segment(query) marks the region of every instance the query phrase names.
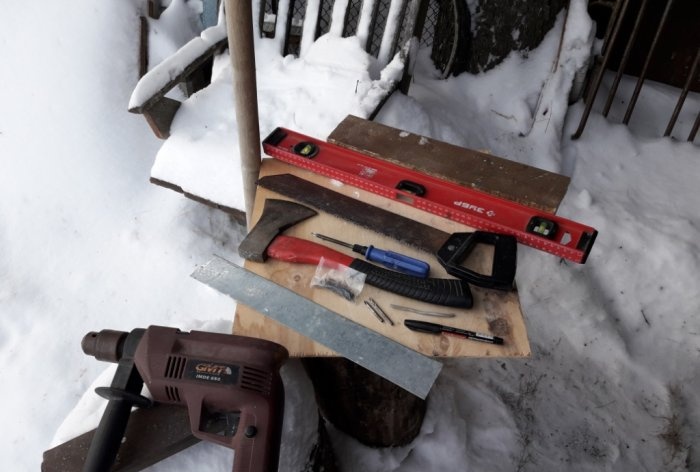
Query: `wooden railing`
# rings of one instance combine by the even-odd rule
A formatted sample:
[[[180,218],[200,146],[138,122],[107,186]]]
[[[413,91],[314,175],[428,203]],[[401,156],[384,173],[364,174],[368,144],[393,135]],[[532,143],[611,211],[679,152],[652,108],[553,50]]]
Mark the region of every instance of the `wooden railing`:
[[[423,23],[417,19],[425,13],[426,0],[406,0],[394,3],[383,0],[372,2],[362,2],[358,9],[357,1],[337,2],[326,0],[308,5],[306,0],[260,0],[256,2],[259,14],[259,22],[256,26],[257,33],[268,38],[279,38],[280,54],[301,54],[304,44],[308,44],[327,32],[345,36],[354,35],[364,39],[363,46],[386,65],[398,50],[403,49],[405,61],[411,60],[407,43],[411,37],[418,35]],[[212,57],[227,48],[226,28],[221,19],[218,25],[208,28],[198,37],[193,39],[168,58],[147,72],[147,20],[141,20],[142,28],[141,67],[143,75],[132,95],[128,108],[130,112],[143,114],[157,138],[164,139],[169,137],[171,124],[181,104],[178,100],[166,96],[174,87],[184,83],[191,83],[187,91],[190,95],[207,84],[191,86],[192,76],[201,75],[203,67],[210,67]],[[389,91],[370,116],[374,116],[392,93],[399,88],[406,94],[410,82],[408,75],[409,67],[404,67],[404,78]],[[156,16],[160,13],[157,7],[149,0],[149,14]],[[333,11],[336,6],[346,8],[343,12]],[[367,8],[372,9],[369,13],[362,11]],[[381,21],[375,21],[379,15]]]

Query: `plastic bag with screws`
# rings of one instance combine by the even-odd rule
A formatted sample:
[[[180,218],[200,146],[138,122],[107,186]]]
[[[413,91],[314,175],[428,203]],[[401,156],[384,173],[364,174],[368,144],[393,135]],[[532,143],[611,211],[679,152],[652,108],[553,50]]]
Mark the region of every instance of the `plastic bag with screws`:
[[[349,301],[354,301],[356,297],[360,294],[364,286],[366,275],[347,266],[322,258],[321,258],[317,267],[315,274],[310,283],[311,287],[319,287],[328,289],[338,294]]]

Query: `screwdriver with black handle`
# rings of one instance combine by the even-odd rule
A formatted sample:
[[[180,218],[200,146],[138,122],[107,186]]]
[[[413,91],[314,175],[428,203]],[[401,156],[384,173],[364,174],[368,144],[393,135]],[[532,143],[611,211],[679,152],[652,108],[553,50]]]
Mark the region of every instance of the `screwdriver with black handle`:
[[[427,279],[430,268],[429,264],[423,261],[391,251],[379,249],[371,245],[367,246],[356,244],[352,244],[342,241],[317,233],[311,233],[317,238],[349,248],[354,252],[364,255],[367,260],[378,263],[388,268],[413,276]]]

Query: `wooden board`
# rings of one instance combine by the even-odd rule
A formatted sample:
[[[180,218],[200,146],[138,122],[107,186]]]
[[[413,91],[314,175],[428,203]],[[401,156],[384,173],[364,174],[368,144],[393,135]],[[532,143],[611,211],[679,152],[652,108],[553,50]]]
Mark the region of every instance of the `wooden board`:
[[[133,472],[142,470],[201,441],[192,434],[187,408],[179,406],[156,403],[152,408],[135,408],[130,415],[122,442],[110,472]],[[90,446],[97,430],[94,429],[44,452],[41,468],[41,472],[59,472],[83,470]]]
[[[354,321],[424,354],[439,357],[514,357],[529,356],[530,348],[517,291],[505,292],[473,288],[475,303],[472,309],[456,309],[423,303],[365,285],[361,295],[352,303],[326,289],[316,288],[309,286],[317,267],[269,260],[264,263],[245,262],[245,267],[318,303]],[[433,256],[402,245],[391,239],[377,234],[325,213],[320,214],[290,228],[285,234],[322,242],[311,236],[312,231],[347,241],[402,252],[428,261],[431,265],[431,277],[449,277]],[[260,176],[290,173],[364,202],[433,226],[445,232],[472,231],[468,227],[417,209],[288,165],[272,159],[264,159]],[[293,357],[336,356],[331,350],[279,324],[239,303],[234,321],[234,333],[268,339],[284,345]],[[413,332],[403,326],[403,319],[421,319],[504,337],[503,347],[443,335],[437,336]],[[402,312],[391,308],[391,303],[425,310],[456,313],[456,318],[434,318]],[[362,302],[369,297],[374,298],[395,322],[395,326],[380,323]],[[263,188],[258,187],[252,221],[259,220],[265,198],[287,198]],[[487,250],[477,250],[472,259],[472,267],[485,272],[490,265],[490,255]],[[352,254],[349,250],[337,246],[335,249]]]
[[[329,136],[327,141],[351,149],[415,170],[423,172],[471,188],[551,213],[555,213],[568,188],[570,178],[537,168],[480,152],[460,147],[348,115]]]

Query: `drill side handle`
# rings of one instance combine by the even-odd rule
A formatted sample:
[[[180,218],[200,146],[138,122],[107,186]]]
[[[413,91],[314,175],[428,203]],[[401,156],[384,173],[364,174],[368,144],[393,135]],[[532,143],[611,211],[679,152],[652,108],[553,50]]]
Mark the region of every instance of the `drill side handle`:
[[[97,388],[95,392],[109,401],[91,442],[83,468],[83,472],[102,472],[110,470],[116,459],[133,406],[147,407],[151,404],[150,400],[140,395],[143,381],[133,362],[133,354],[145,330],[136,329],[129,333],[107,330],[97,333],[88,333],[83,340],[82,345],[84,352],[99,359],[119,363],[116,372],[109,388],[103,387]]]
[[[91,442],[85,462],[83,466],[83,472],[98,472],[110,470],[116,459],[129,418],[132,405],[124,402],[118,401],[109,401],[101,419],[99,425]]]
[[[83,472],[101,472],[110,470],[115,462],[122,442],[133,407],[148,408],[152,406],[152,401],[147,398],[120,388],[110,387],[100,387],[95,390],[101,396],[109,400],[92,440],[83,467]],[[140,377],[134,380],[132,386],[136,386],[140,382]]]

